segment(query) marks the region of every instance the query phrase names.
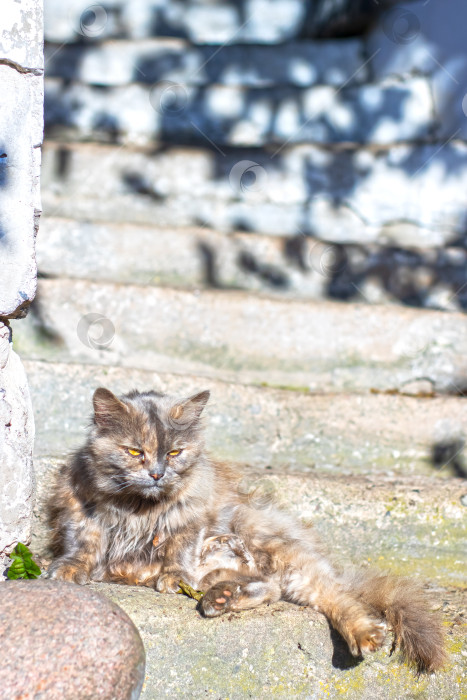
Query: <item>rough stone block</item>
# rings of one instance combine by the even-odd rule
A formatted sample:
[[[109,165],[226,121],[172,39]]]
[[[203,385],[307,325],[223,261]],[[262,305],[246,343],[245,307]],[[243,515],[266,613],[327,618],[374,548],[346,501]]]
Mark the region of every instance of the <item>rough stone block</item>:
[[[43,108],[42,77],[28,73],[24,74],[9,65],[0,65],[0,80],[4,97],[0,109],[0,256],[2,267],[0,286],[0,317],[13,317],[21,315],[35,296],[36,282],[36,268],[34,245],[40,211],[39,175],[40,169],[40,148],[42,141],[42,122]]]
[[[158,595],[147,589],[107,584],[93,584],[93,589],[107,595],[125,609],[139,627],[147,647],[148,675],[140,700],[159,700],[162,696],[186,700],[205,696],[233,700],[278,698],[343,700],[397,700],[419,696],[426,700],[452,700],[458,697],[466,676],[466,664],[462,622],[466,596],[459,591],[450,594],[446,589],[438,590],[431,597],[450,612],[444,616],[449,643],[449,662],[447,670],[418,678],[401,660],[398,653],[390,655],[390,634],[384,649],[369,655],[360,663],[354,663],[344,642],[332,632],[321,614],[311,609],[281,602],[257,609],[206,621],[196,613],[194,601],[176,595]],[[344,530],[355,531],[353,522],[351,527],[342,526],[331,541],[334,553]],[[366,533],[376,530],[373,522],[368,524]],[[413,577],[417,565],[413,564],[407,572]],[[365,547],[358,552],[356,562],[360,563]],[[368,502],[368,511],[373,511],[373,502]],[[413,550],[407,554],[412,562]],[[148,610],[154,613],[148,621]],[[384,564],[380,555],[378,565]]]
[[[25,372],[19,358],[11,348],[11,329],[0,322],[0,512],[0,581],[8,560],[6,555],[12,550],[18,541],[28,544],[31,534],[31,518],[33,503],[34,481],[32,458],[34,435],[34,425],[31,402]]]
[[[117,605],[98,593],[86,588],[69,583],[40,580],[36,581],[12,581],[2,584],[0,603],[0,633],[2,640],[3,661],[0,671],[0,684],[5,698],[47,698],[51,700],[85,700],[98,697],[104,700],[138,700],[143,683],[145,667],[145,651],[138,631],[126,613]]]

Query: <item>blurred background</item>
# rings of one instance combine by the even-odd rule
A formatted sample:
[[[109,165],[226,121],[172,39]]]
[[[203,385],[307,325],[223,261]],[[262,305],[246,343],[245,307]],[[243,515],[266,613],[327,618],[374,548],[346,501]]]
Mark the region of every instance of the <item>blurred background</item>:
[[[398,2],[367,0],[107,0],[103,2],[46,0],[46,82],[42,190],[43,213],[37,243],[39,290],[28,319],[15,325],[15,345],[27,364],[36,413],[38,457],[55,457],[82,442],[93,388],[104,382],[119,393],[135,386],[181,392],[207,386],[213,390],[209,443],[220,456],[259,466],[331,472],[385,470],[391,473],[464,473],[462,450],[467,417],[463,399],[467,386],[467,334],[463,312],[467,305],[467,57],[464,34],[467,11],[461,0]]]
[[[43,274],[176,286],[250,290],[309,300],[325,298],[458,310],[467,307],[466,212],[467,58],[462,31],[467,12],[460,0],[399,3],[386,0],[241,0],[235,2],[199,0],[114,0],[92,5],[86,0],[68,3],[46,0],[46,146],[44,150],[42,239],[51,240],[39,262]],[[116,241],[140,237],[131,256]],[[118,233],[111,225],[126,224],[125,233]],[[59,246],[71,249],[64,260]],[[140,236],[150,230],[150,243]]]

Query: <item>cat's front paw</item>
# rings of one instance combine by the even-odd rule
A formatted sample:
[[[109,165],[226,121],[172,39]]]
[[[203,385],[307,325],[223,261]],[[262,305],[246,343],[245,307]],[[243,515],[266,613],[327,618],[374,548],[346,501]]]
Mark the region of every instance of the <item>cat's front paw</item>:
[[[156,581],[155,588],[158,592],[163,593],[177,593],[180,587],[180,580],[183,580],[183,576],[182,572],[174,572],[170,573],[161,574]]]
[[[89,582],[90,578],[87,572],[82,569],[79,565],[68,563],[64,563],[55,565],[53,563],[48,572],[47,578],[54,580],[59,580],[72,582],[83,585]]]

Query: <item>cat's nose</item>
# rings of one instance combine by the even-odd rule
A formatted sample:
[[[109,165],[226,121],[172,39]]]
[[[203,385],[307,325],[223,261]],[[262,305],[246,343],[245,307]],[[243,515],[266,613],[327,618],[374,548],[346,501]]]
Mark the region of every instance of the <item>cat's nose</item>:
[[[147,470],[150,477],[156,481],[160,480],[164,476],[166,469],[164,464],[159,462],[158,460],[154,460],[149,464],[147,466]]]
[[[165,472],[165,469],[163,465],[157,464],[153,464],[151,465],[152,469],[148,469],[149,473],[149,476],[153,478],[156,481],[162,478]]]

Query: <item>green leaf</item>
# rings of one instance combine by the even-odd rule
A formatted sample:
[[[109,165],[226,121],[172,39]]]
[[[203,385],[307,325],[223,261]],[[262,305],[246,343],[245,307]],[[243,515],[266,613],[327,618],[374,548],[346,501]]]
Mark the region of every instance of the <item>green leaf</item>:
[[[18,543],[13,551],[9,556],[12,561],[7,573],[7,578],[11,580],[21,579],[36,579],[41,573],[39,566],[32,560],[32,554],[28,548],[28,547],[21,543]]]
[[[197,591],[190,586],[186,583],[180,580],[179,583],[179,589],[177,593],[185,595],[198,601],[203,597],[204,593],[200,591]]]

